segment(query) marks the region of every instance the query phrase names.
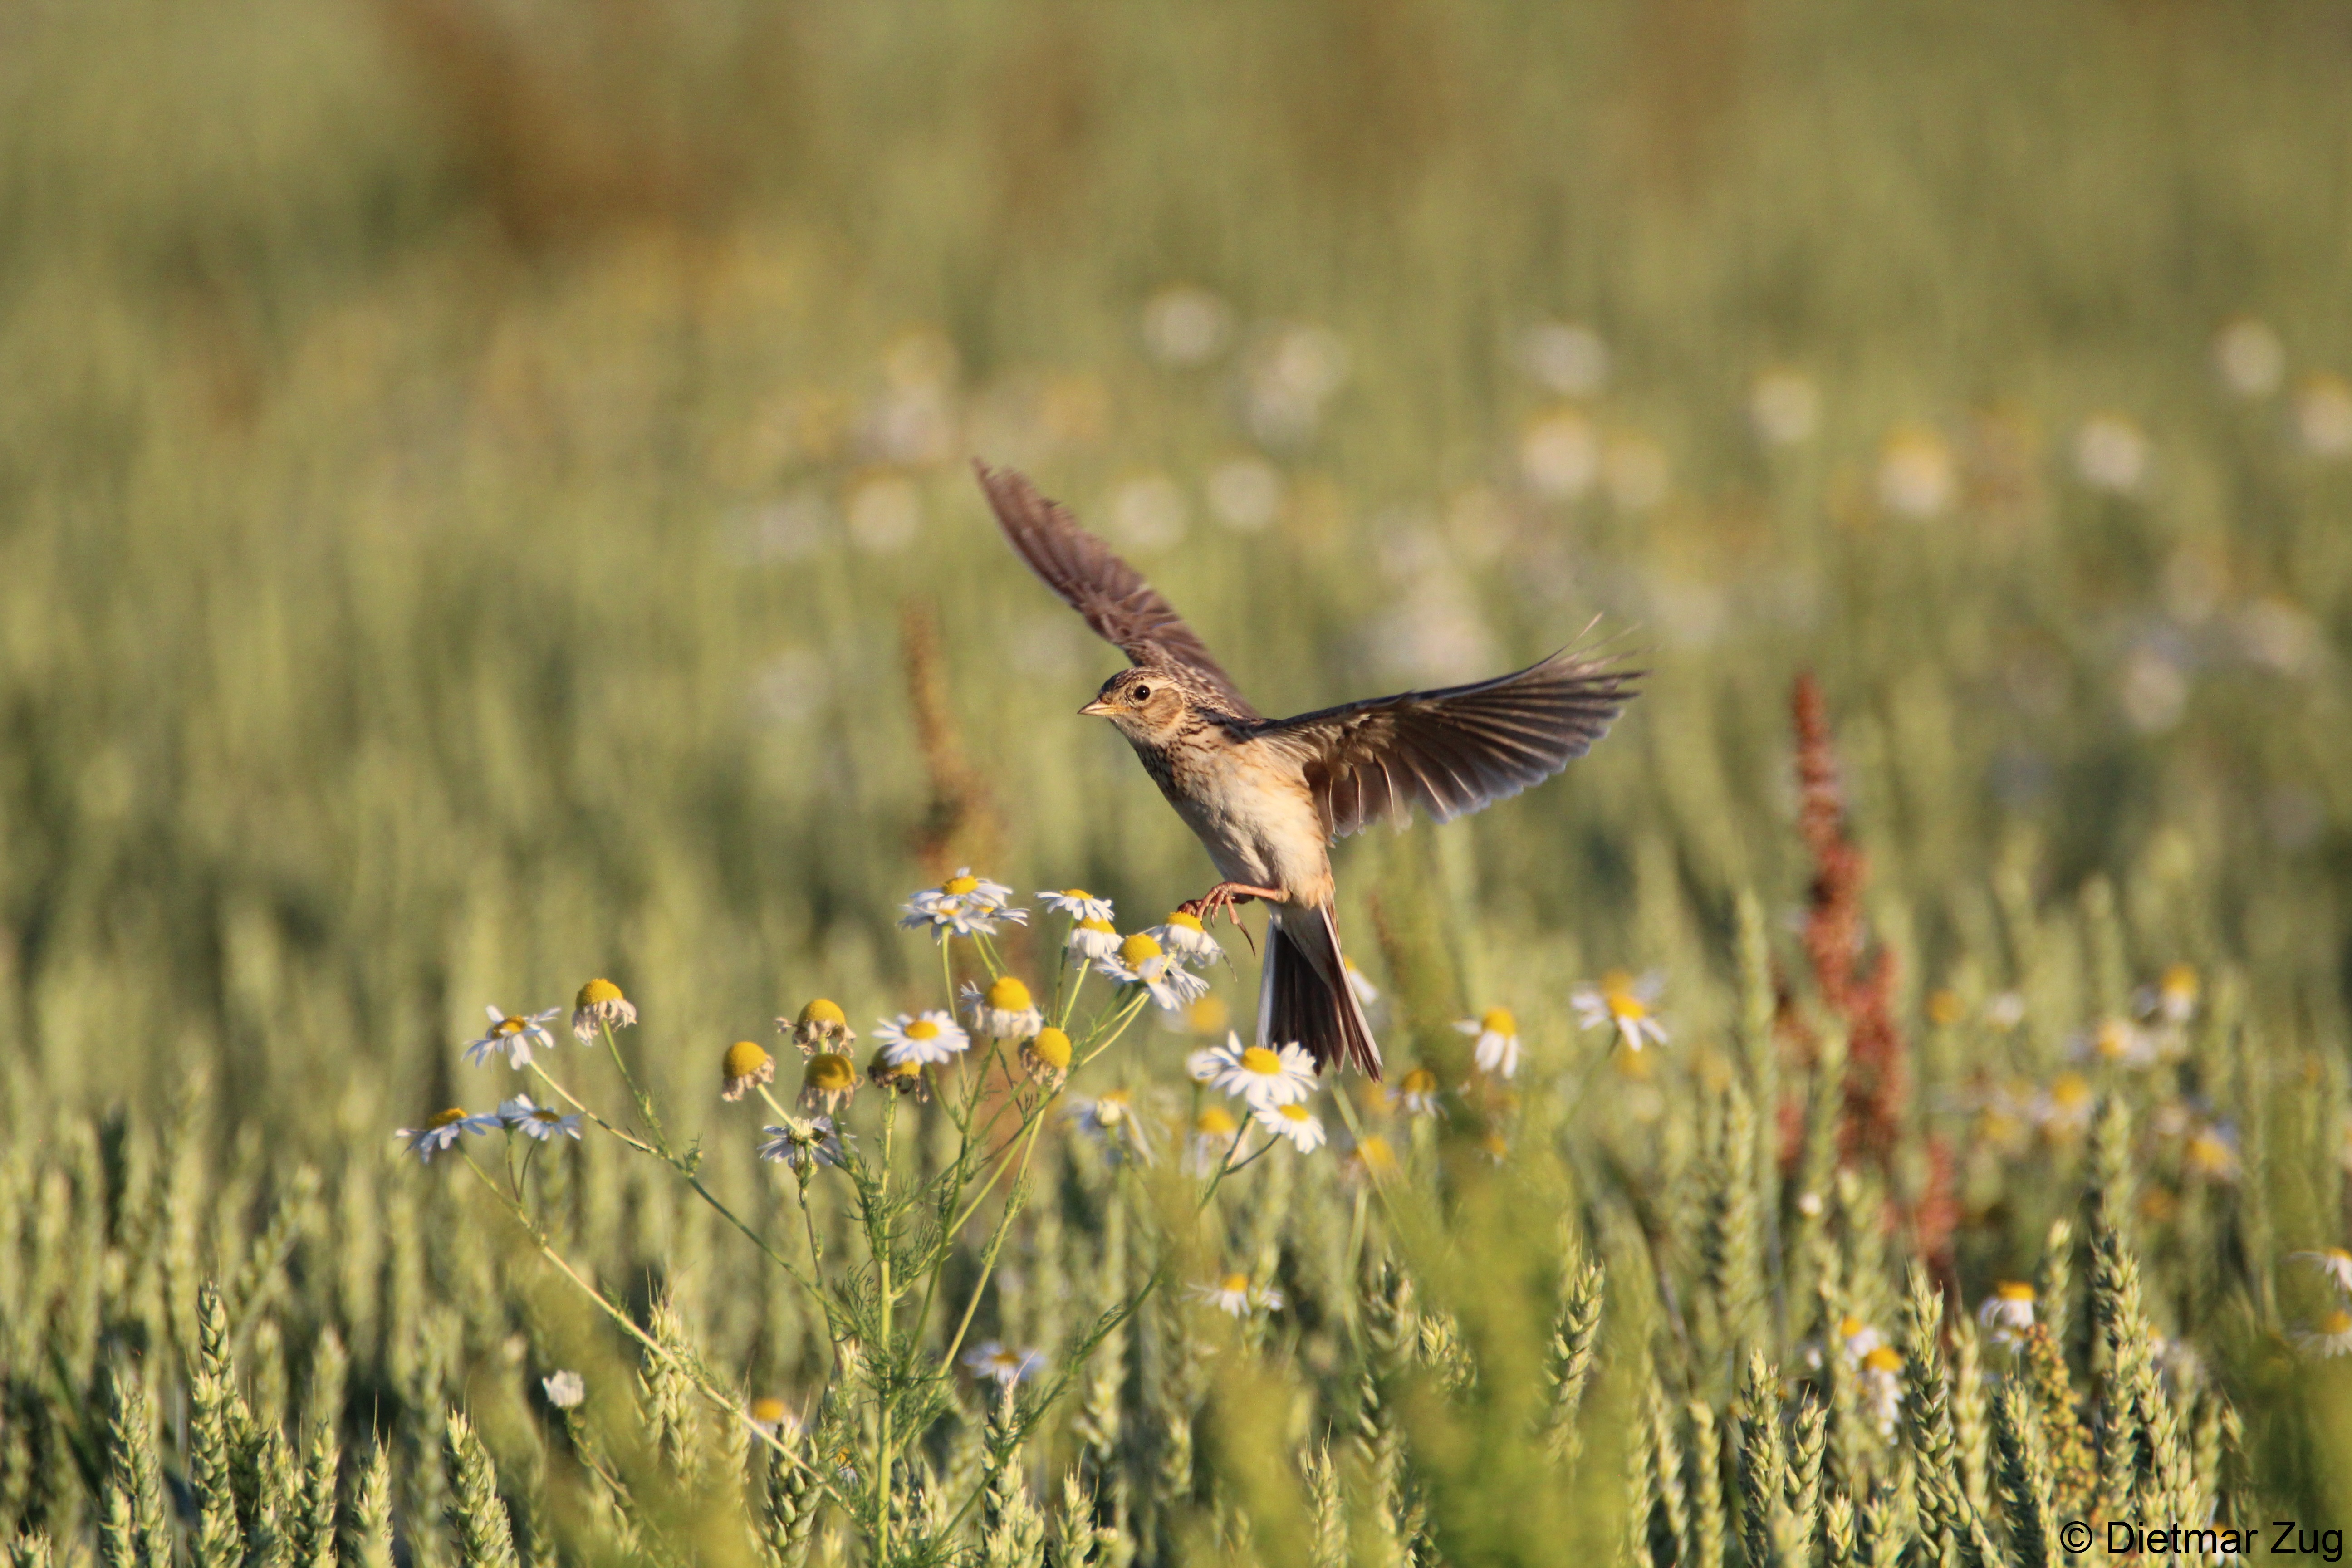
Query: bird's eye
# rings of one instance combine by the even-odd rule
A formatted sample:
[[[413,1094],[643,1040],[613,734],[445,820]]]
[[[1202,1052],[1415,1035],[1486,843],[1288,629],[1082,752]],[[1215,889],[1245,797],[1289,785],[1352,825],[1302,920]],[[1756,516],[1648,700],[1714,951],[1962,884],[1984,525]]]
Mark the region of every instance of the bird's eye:
[[[1150,687],[1144,685],[1138,685],[1132,689],[1133,700],[1139,703],[1149,700],[1151,694]]]

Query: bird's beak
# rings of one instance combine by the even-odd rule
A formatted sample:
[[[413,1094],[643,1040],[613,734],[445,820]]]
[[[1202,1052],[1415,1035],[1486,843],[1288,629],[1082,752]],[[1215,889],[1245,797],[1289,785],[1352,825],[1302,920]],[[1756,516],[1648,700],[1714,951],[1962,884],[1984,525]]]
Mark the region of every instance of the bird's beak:
[[[1088,702],[1076,711],[1084,716],[1109,716],[1116,710],[1114,705],[1098,699]]]

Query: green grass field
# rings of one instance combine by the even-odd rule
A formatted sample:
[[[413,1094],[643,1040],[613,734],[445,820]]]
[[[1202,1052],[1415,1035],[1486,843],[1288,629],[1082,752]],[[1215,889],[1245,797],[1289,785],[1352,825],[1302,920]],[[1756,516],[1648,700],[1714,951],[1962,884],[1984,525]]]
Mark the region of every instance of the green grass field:
[[[1588,5],[806,5],[751,0],[18,0],[0,11],[0,1521],[12,1563],[2059,1563],[2058,1525],[2352,1520],[2352,1363],[2326,1341],[2352,1298],[2293,1253],[2345,1246],[2352,626],[2352,28],[2336,5],[1681,0]],[[1502,670],[1593,631],[1650,673],[1614,735],[1561,779],[1465,822],[1346,844],[1340,915],[1394,1070],[1434,1074],[1443,1118],[1325,1084],[1326,1150],[1187,1174],[1188,1054],[1252,1014],[1248,948],[1190,1016],[1146,1006],[1062,1098],[1127,1091],[1159,1158],[1117,1160],[1018,1068],[972,1100],[978,1049],[884,1139],[880,1088],[850,1101],[861,1174],[760,1163],[768,1109],[716,1098],[730,1041],[785,1050],[772,1020],[826,995],[853,1024],[946,1003],[934,942],[897,927],[902,900],[967,866],[1013,886],[1034,921],[951,962],[1055,991],[1062,931],[1029,890],[1086,886],[1137,931],[1209,883],[1209,864],[1114,734],[1073,712],[1117,663],[995,538],[966,460],[1026,468],[1145,569],[1269,712]],[[562,1008],[594,975],[619,982],[641,1022],[541,1059],[615,1124],[652,1133],[617,1065],[657,1104],[670,1160],[593,1129],[507,1186],[495,1131],[423,1166],[391,1134],[525,1084],[462,1057],[486,1007]],[[1635,1055],[1577,1023],[1573,990],[1654,973],[1668,1042]],[[957,1363],[980,1337],[1046,1358],[1009,1411]],[[1520,1027],[1517,1076],[1479,1073],[1457,1022],[1507,1007]],[[2002,1282],[2033,1283],[2049,1335],[2011,1344],[1974,1315]],[[1801,793],[1791,689],[1809,671],[1822,694],[1815,790]],[[1186,1290],[1233,1271],[1285,1300],[1230,1320]],[[774,1444],[719,1408],[772,1397],[792,1414]],[[1034,1131],[990,1180],[989,1106]],[[541,1381],[570,1367],[591,1396],[566,1415]]]

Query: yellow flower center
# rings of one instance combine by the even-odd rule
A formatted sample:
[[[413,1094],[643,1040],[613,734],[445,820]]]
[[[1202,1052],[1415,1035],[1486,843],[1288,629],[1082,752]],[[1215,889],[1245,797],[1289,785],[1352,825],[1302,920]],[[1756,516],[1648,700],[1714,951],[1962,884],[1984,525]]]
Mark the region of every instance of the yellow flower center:
[[[2193,999],[2199,992],[2199,980],[2194,967],[2185,963],[2179,963],[2167,968],[2159,983],[2159,991],[2168,997]]]
[[[2093,1092],[2089,1080],[2081,1074],[2067,1073],[2060,1075],[2052,1084],[2051,1094],[2053,1103],[2065,1108],[2077,1107],[2088,1101]]]
[[[1043,1029],[1029,1042],[1028,1050],[1050,1068],[1057,1071],[1067,1070],[1072,1058],[1073,1047],[1069,1036],[1060,1028],[1049,1026]]]
[[[943,883],[940,890],[946,894],[959,897],[970,894],[976,890],[979,885],[978,879],[967,873],[948,879]]]
[[[1213,994],[1202,996],[1189,1005],[1185,1015],[1188,1027],[1197,1035],[1213,1036],[1225,1030],[1229,1021],[1229,1012],[1223,999]]]
[[[1279,1074],[1282,1070],[1280,1059],[1276,1052],[1262,1046],[1253,1046],[1244,1049],[1239,1062],[1244,1070],[1255,1074],[1268,1076]]]
[[[1408,1072],[1402,1080],[1401,1088],[1403,1093],[1417,1096],[1433,1094],[1436,1089],[1437,1084],[1433,1072],[1425,1068],[1416,1068]]]
[[[2322,1333],[2333,1336],[2352,1332],[2352,1313],[2339,1309],[2330,1312],[2320,1321],[2319,1329]]]
[[[463,1109],[452,1107],[436,1113],[427,1123],[428,1130],[436,1130],[464,1120],[467,1114]]]
[[[551,1124],[560,1123],[562,1119],[562,1114],[554,1109],[546,1107],[533,1108],[530,1113],[531,1119],[541,1123]]]
[[[1129,936],[1122,942],[1118,950],[1118,958],[1130,970],[1139,970],[1144,963],[1162,955],[1163,951],[1160,943],[1147,933],[1139,932]]]
[[[1364,1139],[1356,1146],[1358,1157],[1368,1170],[1383,1172],[1394,1169],[1397,1162],[1393,1149],[1384,1138],[1375,1135]]]
[[[576,998],[575,1007],[584,1009],[625,1000],[623,994],[618,986],[606,978],[593,978],[580,989]]]
[[[773,1396],[766,1396],[754,1400],[751,1405],[749,1413],[755,1422],[772,1426],[780,1423],[786,1415],[786,1407],[782,1400]]]
[[[1195,1130],[1197,1133],[1207,1136],[1220,1136],[1232,1133],[1236,1130],[1237,1124],[1232,1115],[1221,1107],[1212,1106],[1203,1110],[1196,1120]]]
[[[1297,1123],[1304,1124],[1311,1120],[1310,1114],[1305,1105],[1298,1103],[1290,1103],[1276,1108],[1276,1114],[1284,1119]]]
[[[2323,1250],[2322,1256],[2342,1264],[2352,1265],[2352,1253],[2339,1247],[2330,1247]]]
[[[2034,1287],[2028,1283],[2013,1281],[2001,1281],[1997,1284],[1994,1292],[1997,1298],[2008,1301],[2031,1303],[2038,1300]]]
[[[1230,1273],[1222,1278],[1220,1288],[1222,1291],[1228,1293],[1244,1293],[1248,1290],[1249,1281],[1247,1276],[1237,1273]]]
[[[2120,1058],[2128,1053],[2131,1046],[2129,1030],[2121,1022],[2111,1020],[2101,1025],[2095,1037],[2095,1048],[2102,1058],[2112,1060]]]
[[[1599,987],[1604,995],[1612,996],[1619,994],[1630,994],[1633,989],[1635,982],[1630,972],[1621,969],[1612,969],[1603,973],[1599,982]]]
[[[1481,1017],[1482,1032],[1516,1037],[1517,1031],[1515,1016],[1509,1009],[1497,1007],[1486,1010]]]
[[[1841,1339],[1851,1339],[1862,1332],[1865,1326],[1857,1317],[1848,1315],[1841,1319],[1838,1328],[1838,1334]]]
[[[1010,1012],[1026,1011],[1032,1005],[1032,996],[1024,984],[1014,976],[1007,975],[997,979],[990,987],[986,994],[987,1005],[992,1008]]]
[[[1107,1127],[1118,1124],[1129,1117],[1130,1106],[1129,1098],[1126,1091],[1114,1089],[1107,1092],[1097,1098],[1094,1110],[1095,1120],[1098,1125]]]
[[[1508,1142],[1500,1133],[1489,1131],[1481,1138],[1480,1146],[1485,1152],[1498,1161],[1507,1157],[1508,1152]]]
[[[722,1067],[723,1076],[730,1080],[750,1078],[770,1063],[769,1054],[758,1044],[749,1041],[738,1041],[730,1047],[724,1056]]]
[[[1077,888],[1062,889],[1062,897],[1073,900],[1087,900],[1092,897],[1086,889]]]
[[[1106,920],[1089,918],[1079,921],[1078,929],[1092,932],[1103,934],[1115,934],[1115,927]]]
[[[1197,932],[1202,931],[1203,928],[1199,919],[1188,913],[1181,911],[1171,912],[1166,923],[1171,927],[1183,929]]]
[[[525,1031],[530,1026],[528,1020],[519,1016],[507,1016],[495,1027],[494,1034],[509,1037]]]
[[[1611,993],[1606,997],[1608,1009],[1612,1017],[1621,1022],[1637,1022],[1648,1016],[1648,1009],[1637,997],[1626,993]]]
[[[1879,1373],[1892,1373],[1899,1371],[1902,1365],[1902,1356],[1891,1347],[1882,1345],[1874,1349],[1864,1357],[1863,1363],[1865,1369]]]
[[[852,1064],[845,1056],[833,1053],[820,1053],[811,1058],[804,1069],[803,1083],[806,1089],[821,1093],[839,1093],[855,1089],[856,1078]]]
[[[798,1023],[804,1026],[846,1026],[845,1015],[841,1007],[830,1000],[820,997],[806,1004],[798,1016]]]
[[[1930,1022],[1939,1026],[1948,1026],[1958,1023],[1964,1015],[1963,1004],[1958,994],[1950,989],[1939,989],[1930,994],[1927,1000],[1927,1012]]]
[[[938,1037],[940,1033],[940,1027],[937,1023],[928,1018],[919,1018],[905,1027],[904,1034],[907,1038],[918,1040],[927,1040]]]

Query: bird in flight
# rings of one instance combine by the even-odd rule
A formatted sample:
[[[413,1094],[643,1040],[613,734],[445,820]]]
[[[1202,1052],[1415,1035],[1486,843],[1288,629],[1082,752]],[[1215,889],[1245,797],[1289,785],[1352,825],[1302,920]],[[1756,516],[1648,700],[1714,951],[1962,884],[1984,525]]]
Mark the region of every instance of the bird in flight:
[[[1271,905],[1257,1023],[1260,1043],[1303,1045],[1320,1068],[1339,1063],[1379,1079],[1381,1057],[1345,973],[1335,914],[1329,843],[1387,817],[1403,826],[1415,805],[1444,822],[1550,778],[1600,739],[1629,700],[1639,673],[1564,650],[1524,669],[1471,684],[1373,699],[1284,719],[1264,717],[1245,700],[1193,631],[1140,574],[1017,471],[974,463],[980,483],[1008,541],[1040,578],[1131,661],[1077,711],[1108,719],[1129,742],[1171,805],[1206,847],[1222,880],[1182,910],[1203,921],[1255,898]]]

